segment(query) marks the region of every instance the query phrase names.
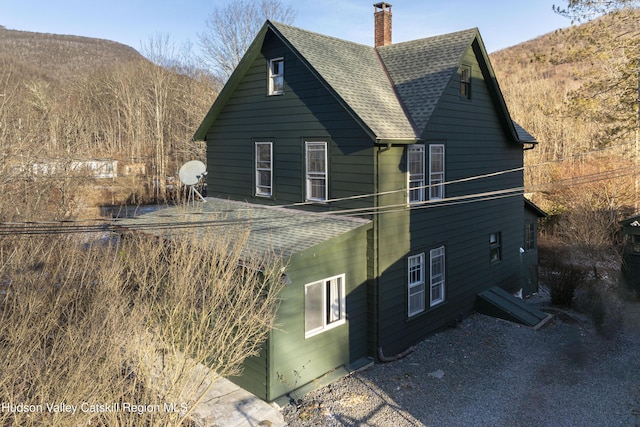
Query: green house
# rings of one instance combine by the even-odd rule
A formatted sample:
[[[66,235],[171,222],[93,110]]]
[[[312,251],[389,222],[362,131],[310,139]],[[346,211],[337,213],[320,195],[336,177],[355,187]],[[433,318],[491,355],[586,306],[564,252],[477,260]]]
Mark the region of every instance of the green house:
[[[255,209],[278,209],[286,216],[307,215],[354,220],[340,235],[328,234],[311,247],[294,248],[285,273],[289,279],[276,322],[281,326],[272,332],[261,357],[247,361],[244,375],[233,380],[268,402],[344,367],[356,366],[369,359],[393,357],[443,327],[472,312],[478,293],[495,286],[511,291],[535,292],[538,277],[532,277],[537,257],[522,256],[527,244],[527,205],[523,201],[523,150],[533,148],[537,141],[511,119],[477,28],[398,44],[390,43],[391,9],[387,3],[375,4],[376,47],[367,46],[267,21],[209,111],[194,137],[207,143],[208,191],[216,203],[241,202]],[[270,233],[277,241],[278,228]],[[316,222],[308,223],[318,233]]]

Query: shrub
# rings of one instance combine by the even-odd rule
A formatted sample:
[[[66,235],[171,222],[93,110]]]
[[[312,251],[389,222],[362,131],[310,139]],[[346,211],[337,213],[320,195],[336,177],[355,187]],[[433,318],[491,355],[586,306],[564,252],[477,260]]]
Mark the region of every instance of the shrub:
[[[151,412],[135,414],[126,411],[100,412],[53,413],[45,405],[63,402],[68,404],[125,402],[132,405],[160,404],[167,402],[187,405],[187,411],[192,410],[218,376],[238,374],[244,358],[257,354],[273,323],[281,283],[278,267],[272,269],[246,261],[238,268],[244,240],[242,231],[230,230],[235,238],[209,239],[203,236],[198,242],[182,241],[167,246],[163,241],[138,235],[113,243],[80,244],[76,235],[61,235],[0,238],[0,402],[41,406],[42,410],[32,413],[0,410],[0,425],[55,425],[59,426],[94,425],[181,425],[190,412]],[[206,364],[211,370],[207,375],[194,373],[196,363]]]
[[[553,270],[548,272],[546,279],[550,294],[552,304],[563,307],[571,307],[573,303],[576,289],[583,283],[587,275],[583,269],[573,264],[558,264]]]

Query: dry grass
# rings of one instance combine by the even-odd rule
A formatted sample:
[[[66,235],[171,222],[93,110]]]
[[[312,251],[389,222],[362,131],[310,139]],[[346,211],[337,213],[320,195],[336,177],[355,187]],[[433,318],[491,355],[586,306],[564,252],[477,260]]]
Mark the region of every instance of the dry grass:
[[[200,242],[196,248],[188,240],[170,245],[138,235],[116,241],[79,244],[76,235],[28,238],[5,238],[0,241],[0,314],[0,404],[15,405],[0,411],[0,425],[74,425],[184,425],[200,396],[212,382],[212,378],[191,378],[195,364],[204,362],[220,375],[237,374],[245,357],[257,353],[272,324],[280,290],[279,268],[265,269],[258,263],[239,267],[242,239]],[[76,405],[75,412],[54,413],[54,404]],[[19,412],[19,404],[32,405],[36,412]],[[168,411],[165,404],[177,403],[177,412]]]

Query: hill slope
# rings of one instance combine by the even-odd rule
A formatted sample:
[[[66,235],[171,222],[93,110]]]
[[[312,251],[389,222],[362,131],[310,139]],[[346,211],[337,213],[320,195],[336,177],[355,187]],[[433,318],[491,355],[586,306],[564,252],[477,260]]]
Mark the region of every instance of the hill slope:
[[[114,63],[140,60],[145,59],[136,50],[130,47],[116,42],[100,39],[68,35],[63,35],[11,30],[0,26],[0,58],[4,57],[19,65],[23,69],[29,69],[43,77],[52,80],[65,80],[88,70],[102,68]]]

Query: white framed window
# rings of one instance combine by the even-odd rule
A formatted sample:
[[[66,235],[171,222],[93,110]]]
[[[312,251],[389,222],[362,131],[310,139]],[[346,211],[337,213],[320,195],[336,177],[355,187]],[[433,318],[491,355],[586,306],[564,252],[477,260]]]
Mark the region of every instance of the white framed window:
[[[501,232],[490,233],[489,241],[490,245],[490,262],[495,263],[501,261]]]
[[[272,142],[255,142],[255,169],[256,185],[255,194],[261,196],[272,196],[273,186],[272,147]]]
[[[443,144],[434,144],[429,146],[429,165],[430,169],[429,176],[430,200],[444,199],[445,166],[445,149]]]
[[[468,65],[462,65],[460,71],[460,97],[463,99],[471,99],[471,67]]]
[[[425,253],[418,254],[408,257],[408,310],[407,315],[410,317],[425,311]]]
[[[311,201],[326,201],[328,198],[327,171],[327,142],[305,142],[306,162],[306,200]]]
[[[445,248],[443,246],[430,250],[430,308],[444,301],[445,289]]]
[[[269,60],[269,95],[279,95],[283,94],[284,90],[284,58],[277,58]]]
[[[345,323],[346,319],[345,276],[346,275],[342,274],[305,285],[304,289],[305,295],[305,339]]]
[[[407,160],[408,182],[408,202],[413,203],[420,202],[425,200],[425,164],[424,145],[412,145],[407,148]]]

